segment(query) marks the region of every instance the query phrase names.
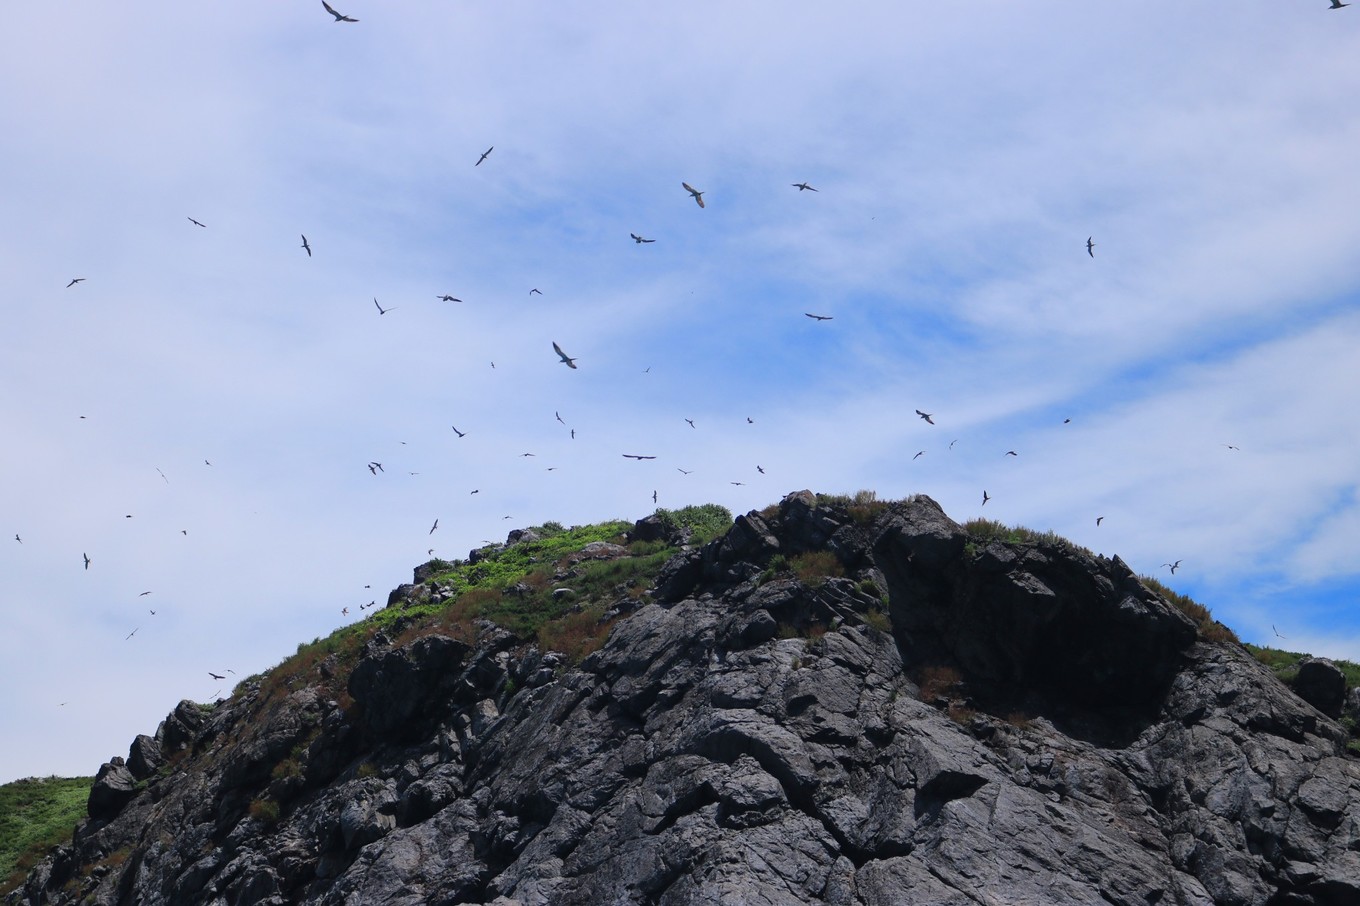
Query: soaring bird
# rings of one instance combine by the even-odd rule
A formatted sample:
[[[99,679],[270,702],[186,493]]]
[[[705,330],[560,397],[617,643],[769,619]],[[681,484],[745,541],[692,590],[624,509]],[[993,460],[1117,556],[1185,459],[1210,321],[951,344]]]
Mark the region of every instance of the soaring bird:
[[[451,426],[459,438],[465,437],[466,432],[462,432],[457,429],[456,426]]]
[[[140,628],[141,627],[137,627],[124,639],[127,640],[133,637]]]
[[[378,471],[384,471],[382,463],[374,461],[367,463],[370,472],[376,475]]]
[[[200,227],[206,227],[206,225],[202,223],[191,217],[188,217],[191,223]]]
[[[695,424],[693,420],[685,417],[684,421],[688,423],[691,428],[696,428]]]
[[[385,315],[389,311],[394,310],[395,307],[392,307],[385,309],[379,304],[375,296],[374,300],[373,300],[380,314],[381,315]]]
[[[1086,245],[1088,251],[1088,255],[1093,258],[1094,257],[1093,252],[1094,244],[1092,240],[1092,237],[1088,237]]]
[[[441,301],[450,302],[461,302],[464,301],[460,299],[447,294],[436,297]]]
[[[657,240],[651,239],[646,239],[636,234],[630,232],[630,236],[637,244],[648,243],[652,243]]]
[[[805,182],[800,183],[791,184],[801,191],[809,190],[815,192],[819,191]]]
[[[1272,625],[1272,629],[1274,633],[1277,637],[1283,638],[1287,638],[1278,632],[1274,624],[1270,624]],[[1349,5],[1347,4],[1341,4],[1344,5]]]
[[[677,470],[681,472],[683,474],[687,475],[692,473],[692,470],[686,470],[677,467]]]
[[[934,424],[933,419],[933,414],[928,414],[916,408],[915,413],[929,424]]]
[[[1181,562],[1179,559],[1173,563],[1165,563],[1161,565],[1165,567],[1169,567],[1172,574],[1174,574],[1179,566]]]
[[[84,567],[87,571],[91,561],[87,553],[83,553]]]
[[[22,540],[20,536],[16,533],[15,538],[16,542],[22,543]]]
[[[919,458],[922,454],[923,456],[925,451],[919,451],[913,456],[913,460]]]
[[[494,146],[491,146],[484,152],[480,155],[478,162],[473,166],[479,166],[489,155],[494,148]]]
[[[220,675],[215,673],[211,671],[208,671],[209,675],[214,679],[219,681],[225,679],[225,675]]]
[[[542,295],[542,291],[536,288],[532,288],[529,292],[530,295],[537,294]]]
[[[69,288],[74,285],[80,282],[84,282],[86,278],[74,278],[67,284],[66,288]]]
[[[705,204],[702,197],[704,193],[693,188],[688,183],[682,182],[682,187],[693,197],[700,208],[704,208]]]
[[[576,359],[567,355],[555,341],[552,344],[554,350],[559,356],[562,362],[572,369],[578,368],[575,364]]]
[[[1010,450],[1012,451],[1008,451],[1003,455],[1010,456],[1014,456],[1018,457],[1018,455],[1016,451]]]
[[[1096,519],[1096,523],[1097,527],[1099,527],[1103,521],[1103,519],[1106,517],[1102,516],[1098,516]]]
[[[984,488],[982,504],[984,507],[986,503],[991,497]]]
[[[625,458],[629,458],[637,460],[653,460],[658,458],[654,455],[621,454]]]
[[[1341,2],[1341,0],[1331,0],[1331,4],[1330,9],[1339,9],[1345,6],[1351,5],[1349,3]]]
[[[149,595],[153,592],[151,591],[145,591],[141,593],[140,592],[139,596],[145,596]]]
[[[312,252],[305,236],[305,234],[300,234],[302,239],[301,247],[306,251],[309,257],[312,257]]]
[[[655,504],[658,500],[658,496],[657,491],[654,490],[652,495],[652,499]]]
[[[834,319],[833,316],[827,316],[804,312],[806,316],[817,321],[828,321]]]
[[[753,419],[748,416],[747,418],[746,416],[746,420],[748,424],[754,424],[754,423]]]
[[[558,422],[563,424],[565,426],[566,423],[561,418],[559,412],[555,411],[555,418]]]
[[[756,466],[758,472],[761,474],[765,474],[765,470],[759,465]]]
[[[736,486],[744,486],[745,482],[735,481],[730,481],[729,484]]]
[[[338,12],[327,3],[326,0],[322,0],[322,4],[326,11],[335,17],[335,22],[357,22],[360,21]]]
[[[1240,448],[1234,445],[1224,443],[1223,446],[1224,446],[1231,451],[1240,451]]]
[[[428,534],[432,534],[434,530],[436,530],[438,526],[438,519],[436,518]]]

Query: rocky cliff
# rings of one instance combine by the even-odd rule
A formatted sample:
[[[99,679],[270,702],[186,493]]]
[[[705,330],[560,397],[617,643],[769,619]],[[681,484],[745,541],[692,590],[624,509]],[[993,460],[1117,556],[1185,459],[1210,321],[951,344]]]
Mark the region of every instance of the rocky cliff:
[[[396,620],[351,651],[332,651],[289,677],[256,677],[214,707],[183,702],[158,729],[102,768],[75,839],[41,864],[6,903],[197,904],[804,904],[1339,904],[1360,904],[1360,761],[1346,753],[1346,733],[1231,641],[1207,641],[1194,622],[1124,566],[1057,541],[977,541],[924,496],[891,505],[829,503],[803,491],[768,511],[740,516],[725,536],[670,558],[643,595],[617,593],[607,642],[576,664],[483,621],[469,635],[450,621]],[[389,601],[388,612],[458,596],[428,567]],[[574,560],[555,564],[553,596],[569,597]],[[633,540],[667,532],[644,520]]]

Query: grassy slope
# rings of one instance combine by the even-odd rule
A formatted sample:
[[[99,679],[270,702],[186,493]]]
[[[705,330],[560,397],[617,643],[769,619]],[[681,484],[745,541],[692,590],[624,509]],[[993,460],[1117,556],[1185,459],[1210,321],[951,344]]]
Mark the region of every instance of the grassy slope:
[[[76,822],[85,817],[87,800],[94,778],[52,778],[28,778],[0,786],[0,893],[8,892],[22,882],[30,868],[41,859],[50,848],[69,839]]]

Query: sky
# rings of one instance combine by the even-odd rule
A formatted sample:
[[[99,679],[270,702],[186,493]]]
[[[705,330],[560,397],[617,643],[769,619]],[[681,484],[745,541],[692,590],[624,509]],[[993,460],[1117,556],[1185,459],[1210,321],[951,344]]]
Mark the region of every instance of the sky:
[[[1243,3],[914,2],[452,3],[346,0],[333,5],[359,22],[337,22],[314,0],[199,5],[152,0],[132,5],[11,4],[0,37],[0,306],[0,740],[0,778],[92,774],[185,699],[209,701],[379,603],[431,555],[453,560],[519,526],[640,518],[661,507],[717,502],[739,515],[796,491],[932,496],[959,523],[980,516],[1057,533],[1196,598],[1246,641],[1360,661],[1360,120],[1360,7],[1329,10],[1326,0]]]

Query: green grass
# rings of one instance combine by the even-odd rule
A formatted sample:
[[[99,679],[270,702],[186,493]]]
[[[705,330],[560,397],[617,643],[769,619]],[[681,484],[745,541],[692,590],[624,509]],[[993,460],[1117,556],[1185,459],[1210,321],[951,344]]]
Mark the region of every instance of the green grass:
[[[52,847],[70,841],[75,824],[86,816],[86,805],[94,777],[62,778],[24,779],[0,786],[0,896],[15,889],[31,869]]]
[[[1307,653],[1292,652],[1261,646],[1246,644],[1246,648],[1256,659],[1272,669],[1279,678],[1287,683],[1292,683],[1298,672],[1298,667],[1301,661],[1312,656]],[[1345,676],[1347,689],[1360,685],[1360,664],[1343,660],[1332,660]]]

